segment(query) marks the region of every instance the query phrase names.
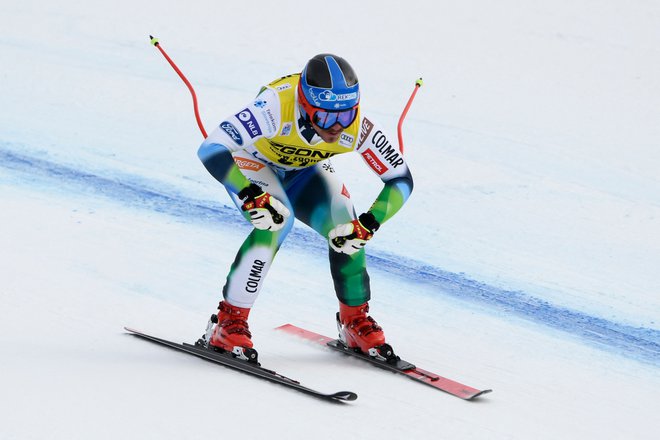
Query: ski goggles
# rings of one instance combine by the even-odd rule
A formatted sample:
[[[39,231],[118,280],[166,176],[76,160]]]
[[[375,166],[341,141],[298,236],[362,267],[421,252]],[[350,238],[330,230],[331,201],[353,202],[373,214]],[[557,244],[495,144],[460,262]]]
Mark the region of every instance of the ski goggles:
[[[311,121],[322,129],[328,129],[338,123],[342,127],[346,129],[355,121],[358,111],[358,104],[349,109],[338,111],[331,111],[317,108],[312,106],[307,100],[301,90],[299,90],[299,101],[304,110],[309,116]]]
[[[344,128],[348,128],[354,121],[357,115],[357,108],[355,107],[347,110],[334,112],[316,109],[315,110],[311,118],[314,123],[322,129],[329,129],[337,123]]]

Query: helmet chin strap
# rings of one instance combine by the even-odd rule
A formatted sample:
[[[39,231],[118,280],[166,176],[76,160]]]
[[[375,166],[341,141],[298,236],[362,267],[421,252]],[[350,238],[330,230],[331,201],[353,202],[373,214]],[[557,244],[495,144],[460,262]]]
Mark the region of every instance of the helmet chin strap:
[[[313,129],[313,128],[310,116],[307,113],[302,106],[298,103],[297,107],[299,112],[300,118],[298,119],[303,121],[303,127]]]
[[[300,104],[297,105],[299,116],[297,120],[300,128],[300,133],[308,142],[312,142],[315,136],[319,136],[312,124],[309,116],[304,110]]]

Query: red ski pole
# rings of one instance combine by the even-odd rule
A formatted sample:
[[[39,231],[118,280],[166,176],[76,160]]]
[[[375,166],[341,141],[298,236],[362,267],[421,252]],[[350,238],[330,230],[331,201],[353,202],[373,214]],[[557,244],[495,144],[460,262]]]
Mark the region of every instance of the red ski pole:
[[[398,124],[398,140],[401,153],[403,153],[404,149],[402,133],[402,128],[403,122],[405,118],[415,96],[418,90],[423,84],[422,77],[415,81],[415,87],[400,117]]]
[[[205,139],[207,136],[206,130],[203,125],[199,114],[198,105],[196,94],[191,84],[185,76],[163,49],[160,45],[158,39],[157,39],[150,35],[150,40],[151,44],[158,48],[161,53],[169,63],[186,85],[188,88],[192,96],[195,116],[199,128]]]

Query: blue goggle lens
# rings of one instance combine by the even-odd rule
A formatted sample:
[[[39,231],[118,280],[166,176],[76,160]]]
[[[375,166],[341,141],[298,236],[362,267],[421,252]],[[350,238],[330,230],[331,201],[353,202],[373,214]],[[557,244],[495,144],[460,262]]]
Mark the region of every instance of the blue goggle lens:
[[[344,128],[348,128],[355,120],[357,113],[357,108],[351,108],[351,109],[335,112],[321,110],[317,110],[314,114],[313,120],[316,125],[323,129],[328,129],[337,123]]]

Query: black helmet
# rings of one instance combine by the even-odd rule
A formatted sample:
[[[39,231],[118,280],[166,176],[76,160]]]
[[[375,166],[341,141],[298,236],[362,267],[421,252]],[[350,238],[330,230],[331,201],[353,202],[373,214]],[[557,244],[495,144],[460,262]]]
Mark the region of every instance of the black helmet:
[[[319,54],[310,59],[302,71],[299,86],[299,100],[303,107],[309,106],[320,109],[331,111],[339,111],[357,107],[359,100],[359,85],[357,76],[348,62],[341,57],[331,54]]]

